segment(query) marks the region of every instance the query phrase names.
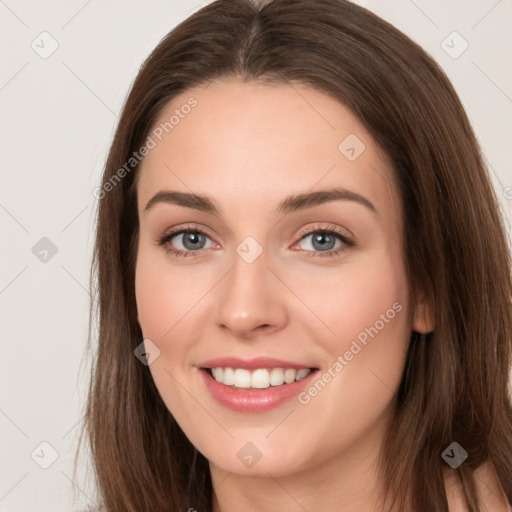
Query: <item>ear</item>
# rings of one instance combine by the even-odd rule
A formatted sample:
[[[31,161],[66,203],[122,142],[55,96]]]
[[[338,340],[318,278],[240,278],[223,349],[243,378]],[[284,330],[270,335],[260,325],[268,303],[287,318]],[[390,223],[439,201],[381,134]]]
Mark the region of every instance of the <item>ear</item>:
[[[412,330],[421,334],[426,334],[433,331],[435,327],[435,322],[432,305],[428,300],[425,293],[418,293],[415,303],[413,314],[413,319]]]

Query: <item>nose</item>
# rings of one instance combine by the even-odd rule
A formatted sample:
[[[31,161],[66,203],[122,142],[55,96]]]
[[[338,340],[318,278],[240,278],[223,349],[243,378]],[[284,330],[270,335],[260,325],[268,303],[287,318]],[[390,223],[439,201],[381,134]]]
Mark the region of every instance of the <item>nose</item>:
[[[228,330],[232,335],[238,338],[249,340],[278,331],[284,328],[288,319],[285,304],[286,297],[285,286],[267,266],[267,259],[264,251],[255,261],[249,263],[237,254],[234,259],[233,267],[222,281],[219,293],[217,306],[218,324],[221,328]]]

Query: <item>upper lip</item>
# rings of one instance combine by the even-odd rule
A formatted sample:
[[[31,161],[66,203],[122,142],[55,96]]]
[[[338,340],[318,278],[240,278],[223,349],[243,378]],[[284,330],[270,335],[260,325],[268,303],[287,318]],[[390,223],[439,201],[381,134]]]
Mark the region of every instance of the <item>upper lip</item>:
[[[314,368],[312,366],[278,359],[269,357],[258,357],[250,359],[242,359],[234,357],[222,357],[205,361],[197,365],[202,368],[215,368],[219,367],[226,368],[239,368],[251,370],[266,368],[283,368],[306,369]]]

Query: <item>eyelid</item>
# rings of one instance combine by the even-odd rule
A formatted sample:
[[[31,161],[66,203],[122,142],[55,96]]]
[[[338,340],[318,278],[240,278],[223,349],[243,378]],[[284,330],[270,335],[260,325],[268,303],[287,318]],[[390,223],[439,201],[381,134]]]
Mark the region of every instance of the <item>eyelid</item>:
[[[297,235],[298,241],[303,239],[303,237],[314,233],[317,231],[332,231],[344,237],[353,242],[354,241],[354,237],[350,231],[345,228],[341,228],[324,222],[313,223],[313,226],[307,225],[300,229]],[[169,229],[158,239],[166,238],[172,235],[176,235],[188,231],[196,231],[213,238],[208,232],[207,228],[200,226],[188,223],[185,225],[179,225]]]
[[[188,223],[184,225],[179,225],[175,227],[167,229],[164,233],[160,238],[161,239],[174,236],[188,231],[197,232],[201,233],[211,238],[213,237],[209,233],[209,229],[200,226]]]
[[[336,234],[350,242],[355,243],[355,238],[350,231],[345,228],[341,228],[335,225],[333,225],[323,222],[317,222],[312,226],[308,225],[301,229],[298,234],[299,240],[303,240],[304,236],[310,235],[316,232],[321,231],[331,232]]]
[[[189,232],[199,233],[209,238],[214,244],[219,245],[213,239],[206,228],[201,227],[188,224],[186,225],[179,225],[170,229],[166,230],[163,235],[159,237],[156,241],[158,246],[165,246],[170,240],[176,236]],[[201,249],[197,251],[184,251],[177,249],[175,250],[179,252],[195,253],[199,253],[205,249]],[[171,249],[169,252],[173,252]]]
[[[323,251],[318,251],[300,250],[310,256],[318,255],[319,257],[326,256],[336,256],[351,247],[355,245],[354,237],[348,230],[325,223],[316,222],[313,226],[309,225],[302,228],[297,235],[298,239],[293,243],[292,247],[298,244],[305,238],[319,232],[323,232],[332,234],[340,239],[345,247]],[[162,237],[158,238],[157,243],[160,246],[165,246],[174,237],[187,232],[196,232],[204,235],[212,240],[214,244],[219,245],[208,232],[206,228],[200,227],[196,225],[188,224],[181,226],[177,226],[166,231]],[[167,248],[167,252],[172,253],[176,256],[186,255],[197,256],[207,249],[200,249],[196,251]]]

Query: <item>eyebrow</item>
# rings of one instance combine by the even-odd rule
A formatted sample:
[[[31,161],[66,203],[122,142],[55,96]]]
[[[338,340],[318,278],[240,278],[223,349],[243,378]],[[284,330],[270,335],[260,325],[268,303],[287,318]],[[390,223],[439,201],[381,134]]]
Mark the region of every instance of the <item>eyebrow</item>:
[[[337,200],[353,201],[364,206],[377,215],[379,215],[377,210],[371,201],[359,194],[344,188],[334,188],[311,192],[297,193],[286,198],[277,206],[277,212],[283,214],[301,210],[320,205]],[[168,204],[172,204],[220,216],[219,210],[211,199],[207,197],[193,193],[163,190],[155,194],[146,204],[145,211],[152,209],[155,205],[161,203]]]

